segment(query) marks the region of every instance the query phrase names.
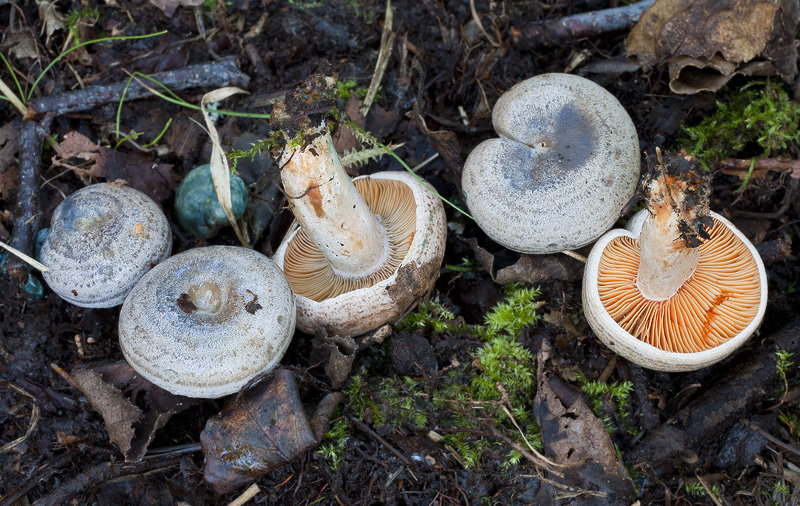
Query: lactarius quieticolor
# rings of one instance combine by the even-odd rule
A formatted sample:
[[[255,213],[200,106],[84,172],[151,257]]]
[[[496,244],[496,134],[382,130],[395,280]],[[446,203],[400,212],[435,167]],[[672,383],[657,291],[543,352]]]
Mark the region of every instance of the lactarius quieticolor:
[[[615,352],[644,367],[666,371],[684,371],[698,369],[723,359],[744,343],[760,324],[767,303],[767,286],[764,266],[753,246],[730,222],[708,209],[708,177],[699,167],[695,159],[685,154],[671,155],[657,151],[657,164],[650,158],[651,172],[645,185],[648,207],[633,217],[627,230],[613,230],[598,240],[588,258],[584,277],[583,300],[586,318],[596,335]]]
[[[121,348],[126,359],[134,369],[151,382],[175,394],[203,398],[215,398],[236,392],[257,375],[271,370],[278,364],[293,336],[295,321],[295,305],[291,289],[279,268],[268,257],[249,249],[231,246],[211,246],[191,250],[172,256],[145,275],[131,292],[122,307],[119,320],[119,335]]]
[[[351,180],[343,169],[327,128],[323,127],[307,136],[313,140],[298,148],[287,147],[283,155],[281,176],[285,191],[292,197],[292,210],[300,227],[290,231],[273,258],[283,269],[296,295],[298,311],[298,327],[307,333],[321,326],[331,334],[343,336],[359,335],[398,319],[432,289],[438,274],[444,252],[446,235],[446,220],[442,202],[413,175],[405,172],[386,172]]]
[[[498,99],[492,114],[493,125],[500,137],[484,141],[471,152],[465,163],[462,176],[463,193],[470,212],[487,235],[503,246],[522,253],[545,254],[576,248],[592,242],[611,227],[635,192],[640,174],[640,157],[638,137],[631,119],[614,96],[594,82],[570,74],[545,74],[530,78],[512,87]]]
[[[50,269],[42,275],[52,290],[68,302],[83,307],[111,307],[121,304],[142,275],[169,255],[172,245],[172,237],[168,221],[158,205],[142,192],[118,183],[101,183],[86,187],[72,194],[59,204],[52,216],[50,232],[41,249],[40,260]]]

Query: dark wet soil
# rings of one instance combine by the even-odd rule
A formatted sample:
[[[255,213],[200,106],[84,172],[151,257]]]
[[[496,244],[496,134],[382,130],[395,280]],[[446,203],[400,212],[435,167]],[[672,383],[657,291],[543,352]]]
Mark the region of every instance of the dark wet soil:
[[[101,465],[122,463],[122,454],[110,443],[103,419],[50,365],[70,371],[82,365],[120,361],[116,309],[83,310],[65,303],[45,287],[43,299],[26,294],[15,279],[2,275],[0,285],[0,446],[27,435],[23,442],[0,454],[0,504],[32,504],[84,479],[67,504],[228,504],[246,487],[219,498],[202,479],[203,453],[192,450],[207,420],[221,409],[222,401],[205,401],[175,415],[156,435],[149,448],[172,448],[172,461],[158,460],[111,480],[97,478]],[[327,61],[340,79],[368,89],[380,46],[386,5],[376,0],[206,2],[202,8],[178,7],[170,17],[153,4],[182,2],[124,2],[56,2],[52,5],[64,15],[88,7],[97,8],[98,19],[82,18],[78,32],[82,41],[115,34],[138,35],[167,31],[163,36],[93,45],[64,59],[38,85],[38,94],[53,95],[84,85],[108,84],[128,79],[122,69],[149,74],[232,56],[250,79],[247,95],[226,101],[225,108],[268,114],[273,98],[293,88]],[[546,72],[564,72],[581,55],[577,73],[589,63],[625,56],[622,32],[527,50],[516,48],[509,35],[515,23],[542,20],[605,7],[603,1],[474,3],[489,36],[476,28],[468,1],[398,1],[394,6],[395,46],[377,99],[366,120],[366,128],[385,143],[405,143],[397,153],[412,168],[436,154],[432,141],[408,112],[422,109],[429,129],[456,132],[448,156],[441,156],[418,170],[444,197],[459,205],[460,162],[479,141],[494,135],[488,111],[502,92],[524,78]],[[320,505],[539,504],[545,476],[525,460],[504,467],[504,453],[492,446],[471,469],[426,435],[437,426],[373,425],[373,435],[350,422],[343,462],[337,467],[312,449],[256,480],[261,492],[250,503]],[[770,298],[761,332],[732,362],[693,373],[671,374],[646,371],[620,360],[611,369],[611,380],[632,380],[636,385],[630,407],[635,424],[647,432],[673,417],[695,393],[715,384],[747,356],[759,353],[760,342],[792,321],[798,306],[798,206],[795,198],[782,208],[790,177],[774,175],[752,183],[744,193],[734,193],[741,183],[736,177],[714,174],[712,209],[728,216],[765,251],[780,239],[790,246],[767,264]],[[663,468],[633,473],[641,504],[715,504],[697,485],[699,475],[731,504],[787,504],[799,481],[779,470],[797,470],[797,427],[778,417],[798,417],[796,408],[767,409],[784,388],[780,385],[747,417],[774,437],[770,441],[741,423],[723,429]],[[153,97],[124,103],[119,120],[122,130],[141,132],[137,145],[155,140],[170,117],[173,125],[158,143],[166,148],[147,159],[170,166],[163,206],[173,226],[176,253],[205,243],[179,230],[172,213],[172,192],[186,172],[207,160],[210,152],[199,113]],[[700,121],[714,106],[713,95],[672,96],[664,74],[624,70],[586,75],[616,96],[632,116],[644,150],[673,147],[678,125]],[[592,380],[603,374],[613,354],[601,345],[586,326],[581,307],[580,268],[576,262],[575,275],[541,281],[540,312],[567,316],[568,324],[553,317],[523,331],[519,341],[535,354],[545,341],[553,345],[562,370],[577,370]],[[471,363],[479,343],[474,336],[427,331],[397,331],[357,354],[353,371],[361,371],[368,386],[394,374],[433,379],[454,363]],[[8,58],[28,88],[49,56],[58,55],[66,37],[64,29],[48,34],[44,4],[0,2],[3,55],[24,36],[41,51],[41,61],[28,54]],[[443,269],[434,296],[471,324],[479,324],[504,293],[487,272],[475,269]],[[495,245],[475,224],[448,208],[449,231],[445,266],[475,265],[474,254],[465,239],[474,238],[495,257],[495,270],[515,263],[520,256]],[[112,102],[92,110],[58,116],[51,126],[58,142],[73,130],[102,145],[114,147],[113,131],[119,103]],[[309,359],[313,336],[298,333],[282,363],[294,371],[305,403],[315,404],[332,388],[321,366]],[[50,165],[53,147],[44,147],[39,220],[44,226],[63,197],[95,179]],[[265,200],[271,216],[256,248],[271,255],[290,222],[279,194],[273,191]],[[225,116],[217,125],[225,145],[269,135],[269,123],[261,120]],[[14,194],[3,193],[0,238],[6,242],[12,229]],[[643,436],[616,433],[612,438],[623,460]],[[361,168],[361,173],[403,169],[396,161],[385,158]],[[178,94],[195,105],[207,88],[191,88]],[[10,104],[2,100],[0,114],[5,124],[19,117]],[[365,419],[346,402],[335,419]],[[607,504],[594,496],[579,496],[566,504]],[[226,232],[211,242],[235,245],[235,235]],[[405,465],[389,447],[414,460]],[[8,68],[2,67],[0,78],[10,84]],[[424,70],[424,80],[412,63],[416,58]],[[119,151],[137,151],[133,145],[123,143]],[[763,214],[742,219],[740,211]]]

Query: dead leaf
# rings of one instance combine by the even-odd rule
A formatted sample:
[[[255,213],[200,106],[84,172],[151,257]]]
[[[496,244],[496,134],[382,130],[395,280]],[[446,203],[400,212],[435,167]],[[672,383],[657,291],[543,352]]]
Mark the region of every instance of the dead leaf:
[[[15,159],[18,150],[17,139],[20,123],[18,119],[7,123],[0,128],[0,197],[7,199],[12,191],[16,189],[18,174],[18,167],[15,163]]]
[[[171,416],[198,402],[197,400],[172,394],[151,383],[136,372],[126,361],[78,370],[71,375],[73,380],[95,410],[102,415],[111,441],[119,447],[128,462],[136,462],[142,459],[157,430],[163,427]],[[141,409],[130,400],[137,399],[146,409]]]
[[[110,440],[119,447],[124,455],[130,450],[135,431],[133,426],[143,418],[143,412],[124,397],[119,389],[103,381],[100,374],[89,369],[84,369],[72,373],[73,380],[95,410],[102,415]]]
[[[312,343],[312,349],[310,357],[312,362],[325,362],[324,369],[331,382],[332,389],[339,389],[349,377],[357,348],[353,337],[341,337],[337,335],[328,336],[324,328],[318,328]]]
[[[202,5],[204,0],[150,0],[150,3],[161,10],[167,17],[171,18],[178,7],[185,6],[193,7]]]
[[[78,132],[68,132],[52,160],[54,166],[71,169],[80,175],[101,178],[111,181],[121,179],[126,181],[130,186],[143,192],[160,204],[172,195],[173,180],[172,175],[172,164],[153,163],[153,158],[138,152],[121,152],[99,146]]]
[[[343,155],[349,152],[357,151],[362,148],[362,144],[353,134],[349,128],[344,127],[340,127],[333,133],[333,144],[337,152]],[[356,94],[352,94],[345,108],[345,114],[353,123],[362,128],[365,128],[365,118],[359,111],[359,102]],[[359,171],[357,166],[345,166],[347,173],[351,176],[357,176]]]
[[[431,131],[428,127],[425,120],[417,109],[415,109],[405,114],[406,116],[412,118],[417,126],[428,139],[434,149],[444,160],[451,171],[453,176],[453,180],[458,184],[460,189],[461,172],[463,165],[462,146],[455,132],[446,130]]]
[[[205,459],[203,469],[206,480],[218,494],[224,494],[267,473],[272,469],[295,458],[318,443],[304,412],[297,385],[291,372],[280,368],[271,381],[260,383],[227,403],[221,412],[209,420],[200,437]]]
[[[614,446],[605,427],[585,401],[583,395],[565,384],[558,376],[546,368],[550,357],[550,345],[544,341],[537,357],[538,371],[538,383],[534,412],[541,430],[545,451],[545,455],[563,466],[564,479],[557,479],[562,484],[585,492],[574,496],[571,501],[556,504],[593,505],[603,505],[630,504],[635,493],[633,483],[624,465],[617,458]],[[564,491],[552,483],[543,483],[537,497],[541,503],[553,503]]]
[[[667,61],[670,68],[670,88],[677,93],[695,93],[702,90],[717,90],[737,74],[752,75],[780,75],[792,81],[797,71],[796,63],[797,53],[793,43],[794,35],[800,15],[796,0],[659,0],[641,17],[625,42],[628,55],[635,55],[646,70]]]
[[[480,246],[475,238],[464,239],[475,254],[477,259],[485,271],[489,273],[493,281],[499,284],[504,284],[517,281],[527,282],[533,284],[556,280],[573,281],[581,278],[583,271],[583,265],[579,262],[562,255],[530,255],[522,254],[517,262],[496,272],[494,267],[495,259],[493,254]]]
[[[242,245],[246,247],[251,247],[242,233],[233,212],[230,182],[230,170],[227,158],[221,144],[218,132],[206,109],[206,105],[221,101],[235,94],[248,92],[236,87],[223,87],[207,93],[201,98],[201,109],[212,146],[212,153],[209,161],[211,175],[218,201]]]
[[[65,30],[66,26],[63,15],[58,11],[56,2],[48,0],[36,0],[40,18],[44,24],[44,30],[46,34],[46,40],[45,44],[49,47],[52,34],[59,30]]]

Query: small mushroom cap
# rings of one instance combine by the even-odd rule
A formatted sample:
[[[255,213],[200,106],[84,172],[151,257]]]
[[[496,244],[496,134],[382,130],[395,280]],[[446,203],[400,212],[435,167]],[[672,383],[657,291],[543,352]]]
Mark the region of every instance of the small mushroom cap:
[[[698,265],[694,273],[671,299],[660,301],[644,301],[635,286],[638,264],[638,238],[648,211],[644,209],[636,214],[625,229],[612,230],[598,240],[587,259],[583,285],[583,305],[587,321],[599,339],[615,352],[633,362],[650,369],[672,372],[695,370],[715,363],[730,355],[748,339],[759,325],[766,309],[767,297],[766,271],[757,251],[744,235],[727,220],[716,213],[709,213],[715,223],[710,232],[711,238],[701,245]],[[697,348],[703,351],[665,351],[667,346],[677,349]],[[618,254],[614,250],[632,252],[634,256]],[[655,319],[646,318],[655,315]]]
[[[220,204],[215,190],[209,164],[205,164],[197,167],[188,173],[181,182],[176,191],[175,200],[175,209],[177,219],[183,229],[202,239],[208,239],[214,237],[221,228],[231,225]],[[240,177],[234,174],[230,174],[230,185],[232,210],[235,218],[239,219],[244,212],[247,205],[248,197],[247,187]]]
[[[121,304],[142,275],[170,255],[172,244],[172,236],[167,218],[156,203],[140,191],[117,183],[101,183],[88,186],[68,196],[54,211],[49,234],[41,248],[40,259],[50,270],[42,275],[52,290],[65,300],[78,306],[91,308],[112,307]]]
[[[431,291],[436,281],[444,254],[446,237],[446,217],[441,200],[408,172],[381,172],[353,179],[354,183],[374,212],[382,217],[388,230],[387,218],[375,209],[382,206],[371,200],[382,193],[371,182],[377,182],[388,194],[390,185],[400,183],[409,199],[403,203],[398,203],[396,208],[410,212],[402,213],[401,221],[410,223],[412,232],[404,241],[405,254],[399,257],[388,277],[368,286],[359,287],[340,280],[332,279],[339,287],[333,292],[329,287],[312,289],[315,293],[328,292],[324,297],[306,296],[296,292],[298,328],[307,333],[313,333],[316,328],[325,328],[329,334],[336,334],[343,337],[360,335],[397,320],[412,306]],[[298,235],[299,230],[295,229],[289,233],[275,253],[274,260],[284,271],[288,268],[289,245]],[[331,279],[323,266],[316,273],[298,272],[295,277]],[[320,259],[325,260],[309,240],[312,249],[300,252],[301,256],[314,258],[318,268]]]
[[[279,362],[293,337],[296,313],[293,294],[282,272],[269,258],[253,250],[231,246],[211,246],[191,250],[172,256],[145,275],[131,292],[122,307],[119,320],[119,335],[121,348],[126,359],[133,368],[151,382],[177,395],[204,398],[216,398],[236,392],[249,381],[261,373],[271,371]]]
[[[616,98],[603,88],[589,80],[569,74],[545,74],[530,78],[514,86],[499,98],[493,111],[493,124],[500,138],[490,139],[480,144],[470,153],[463,169],[462,186],[469,211],[487,235],[503,246],[522,253],[545,254],[576,248],[590,243],[611,227],[635,192],[640,173],[639,141],[633,122]]]

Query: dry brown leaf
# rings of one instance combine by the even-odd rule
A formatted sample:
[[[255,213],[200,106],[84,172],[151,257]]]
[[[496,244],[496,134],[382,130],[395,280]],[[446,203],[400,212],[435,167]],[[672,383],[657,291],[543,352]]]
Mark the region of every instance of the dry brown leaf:
[[[63,15],[59,12],[55,1],[45,0],[36,0],[40,19],[43,20],[44,26],[44,30],[46,34],[46,45],[49,46],[51,35],[58,30],[65,30],[66,26]]]
[[[204,0],[150,0],[150,3],[160,9],[166,16],[171,18],[178,7],[185,6],[193,7],[202,5]]]
[[[494,266],[495,258],[493,254],[480,246],[475,238],[464,239],[474,253],[484,270],[489,273],[493,281],[499,284],[506,284],[512,282],[521,281],[534,284],[556,280],[573,281],[578,279],[582,276],[583,266],[580,262],[561,255],[530,255],[522,254],[517,262],[512,265],[496,271]]]
[[[585,492],[576,495],[571,502],[556,504],[582,504],[603,505],[630,504],[634,495],[634,485],[623,463],[617,459],[615,448],[605,427],[585,401],[583,395],[566,385],[558,376],[547,369],[551,348],[545,341],[537,357],[538,371],[538,383],[534,412],[541,430],[546,456],[565,467],[559,468],[564,474],[564,479],[559,481],[561,486],[568,486]],[[537,497],[541,503],[551,503],[564,492],[549,481],[543,484]]]
[[[121,152],[99,146],[78,132],[73,131],[66,134],[52,160],[54,166],[71,169],[80,175],[106,179],[110,181],[121,179],[126,181],[130,186],[143,192],[159,203],[171,196],[173,183],[172,165],[153,162],[152,158],[139,152]]]
[[[275,467],[292,460],[317,443],[304,411],[297,385],[291,372],[279,368],[272,381],[261,383],[228,402],[220,413],[209,420],[200,437],[205,459],[203,469],[206,481],[221,495],[265,474]]]
[[[156,431],[163,427],[172,415],[185,409],[199,401],[172,394],[151,383],[142,377],[125,361],[113,363],[80,370],[72,374],[72,379],[96,411],[103,416],[111,441],[119,447],[128,462],[135,462],[141,460],[154,437]],[[144,407],[144,411],[132,403],[130,399],[139,399]]]
[[[781,75],[790,81],[797,72],[796,61],[797,54],[793,42],[800,13],[796,0],[659,0],[642,16],[625,42],[628,55],[635,55],[646,69],[667,62],[670,66],[670,86],[675,93],[693,93],[703,90],[718,90],[735,74],[754,75]]]
[[[134,425],[140,421],[144,416],[142,411],[125,398],[120,390],[112,385],[104,382],[99,374],[89,369],[75,371],[71,376],[73,380],[95,410],[102,415],[110,440],[119,447],[123,454],[127,454],[130,449],[135,432]]]
[[[228,219],[242,245],[246,247],[251,247],[239,227],[233,212],[230,182],[230,170],[227,158],[221,144],[218,132],[206,109],[206,105],[221,101],[235,94],[246,93],[246,91],[235,87],[223,87],[207,93],[201,98],[201,109],[212,145],[212,153],[209,161],[213,184],[220,206]]]
[[[11,192],[16,189],[18,171],[18,167],[15,163],[15,158],[18,150],[17,141],[17,134],[19,127],[19,120],[11,121],[0,127],[0,198],[8,198]]]

